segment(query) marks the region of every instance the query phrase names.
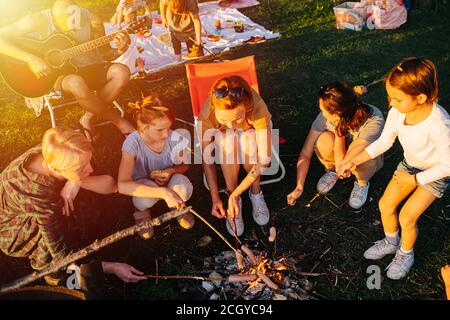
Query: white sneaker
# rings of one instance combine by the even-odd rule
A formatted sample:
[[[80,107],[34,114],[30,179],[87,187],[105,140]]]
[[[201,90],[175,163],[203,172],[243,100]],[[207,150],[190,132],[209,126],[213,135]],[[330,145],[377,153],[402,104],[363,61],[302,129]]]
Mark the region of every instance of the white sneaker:
[[[397,252],[397,251],[400,247],[400,245],[394,246],[396,245],[391,244],[386,238],[383,239],[375,242],[374,245],[367,249],[363,254],[364,258],[371,260],[377,260],[381,259],[387,255],[393,254]]]
[[[259,194],[253,194],[251,191],[251,187],[249,190],[249,197],[251,201],[252,205],[252,213],[254,221],[259,225],[265,225],[269,222],[270,214],[269,208],[268,208],[266,203],[265,202],[264,197],[262,192],[261,190]]]
[[[354,209],[360,209],[365,203],[367,199],[369,188],[369,182],[364,186],[359,186],[359,185],[355,180],[354,185],[354,186],[349,199],[349,206],[353,208]]]
[[[230,235],[235,236],[235,231],[234,229],[236,224],[236,233],[238,237],[242,235],[244,231],[244,224],[242,214],[242,200],[240,196],[239,198],[239,206],[240,210],[238,214],[238,218],[234,220],[227,216],[226,221],[226,227]]]
[[[410,270],[414,262],[414,254],[413,252],[406,254],[399,249],[396,253],[394,258],[387,268],[387,277],[394,280],[399,280],[406,276]]]
[[[317,184],[317,191],[323,194],[327,193],[331,190],[338,180],[338,174],[333,171],[327,171],[319,180]]]

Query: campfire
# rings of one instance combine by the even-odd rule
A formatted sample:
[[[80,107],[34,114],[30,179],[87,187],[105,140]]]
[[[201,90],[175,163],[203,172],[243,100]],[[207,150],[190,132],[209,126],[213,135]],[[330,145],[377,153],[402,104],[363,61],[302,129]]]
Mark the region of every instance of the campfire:
[[[205,261],[205,267],[213,267],[215,271],[209,274],[209,279],[216,279],[214,280],[203,280],[202,285],[211,300],[221,299],[236,300],[234,299],[257,300],[306,300],[313,299],[308,292],[312,290],[313,284],[308,280],[298,275],[298,271],[296,266],[297,262],[294,258],[286,257],[282,257],[276,260],[268,258],[267,252],[253,252],[244,246],[245,251],[252,252],[243,261],[243,265],[239,265],[239,256],[232,251],[225,251],[216,256],[213,261]]]
[[[232,250],[223,252],[213,260],[216,262],[214,267],[215,271],[210,274],[208,278],[204,278],[202,284],[207,293],[212,293],[209,298],[213,300],[220,299],[239,299],[243,298],[247,300],[259,299],[264,300],[274,299],[275,300],[285,300],[289,299],[298,300],[305,300],[314,299],[307,293],[313,289],[313,284],[306,279],[300,279],[295,276],[296,264],[293,258],[283,257],[276,260],[270,259],[267,253],[254,251],[240,241],[235,234],[236,247],[241,246],[240,250],[233,247],[217,230],[195,211],[190,211],[212,229]],[[274,243],[276,236],[276,231],[275,227],[271,227],[269,231],[269,242]],[[229,274],[229,277],[223,277],[222,274]]]

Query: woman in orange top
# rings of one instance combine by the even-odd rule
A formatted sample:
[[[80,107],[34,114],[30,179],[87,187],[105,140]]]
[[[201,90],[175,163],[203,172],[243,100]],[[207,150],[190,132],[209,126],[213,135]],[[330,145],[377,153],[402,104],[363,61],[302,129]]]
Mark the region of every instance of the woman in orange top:
[[[268,223],[270,214],[260,187],[260,179],[261,171],[269,165],[271,157],[271,116],[265,103],[256,91],[252,89],[244,79],[238,76],[232,76],[216,80],[211,89],[210,96],[203,107],[199,115],[202,135],[201,139],[203,150],[203,167],[210,190],[212,201],[212,209],[211,214],[219,218],[227,218],[226,226],[230,234],[239,236],[245,231],[241,211],[242,203],[241,196],[248,188],[253,210],[253,218],[260,226]],[[229,196],[227,211],[225,210],[219,196],[217,178],[215,167],[220,162]],[[239,184],[238,178],[241,163],[248,174]],[[216,155],[211,155],[214,149]]]

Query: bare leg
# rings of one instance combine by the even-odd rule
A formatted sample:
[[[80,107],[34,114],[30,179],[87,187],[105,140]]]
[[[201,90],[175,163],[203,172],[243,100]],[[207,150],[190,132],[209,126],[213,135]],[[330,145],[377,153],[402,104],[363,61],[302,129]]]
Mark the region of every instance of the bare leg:
[[[240,156],[243,166],[247,173],[250,172],[253,167],[258,161],[258,154],[256,138],[255,132],[252,128],[242,133],[240,137],[239,144],[239,148]],[[251,190],[252,194],[258,194],[261,192],[260,183],[260,178],[259,176],[251,186]]]
[[[379,202],[379,207],[383,226],[385,233],[394,233],[398,231],[399,221],[397,210],[398,205],[417,187],[415,185],[411,185],[407,186],[397,184],[392,178]]]
[[[222,133],[218,136],[218,141],[219,149],[222,153],[221,160],[221,165],[222,171],[225,179],[227,190],[232,193],[237,187],[238,185],[238,178],[240,167],[237,158],[237,136],[234,134],[230,134],[230,130],[227,135],[226,132]]]
[[[127,85],[129,81],[130,76],[130,72],[127,66],[120,64],[113,63],[109,68],[107,72],[107,82],[103,88],[98,92],[98,97],[102,100],[105,105],[111,105],[113,101],[117,98]],[[113,124],[117,126],[120,131],[125,134],[129,133],[135,130],[135,129],[127,120],[117,115],[116,116],[113,121],[112,119]]]
[[[378,158],[370,160],[358,166],[355,171],[351,172],[356,178],[357,181],[360,186],[365,186],[367,183],[373,176],[383,165],[383,159],[382,157],[378,157]],[[353,142],[349,145],[347,152],[347,153],[351,153],[355,145]]]
[[[316,142],[315,148],[315,152],[319,160],[324,166],[326,170],[335,170],[334,153],[334,134],[329,131],[324,131],[318,138]]]
[[[413,249],[418,235],[418,231],[417,222],[419,218],[424,212],[433,202],[436,198],[434,195],[419,186],[416,190],[406,202],[400,211],[399,220],[402,229],[401,233],[402,243],[402,248],[408,251]]]
[[[121,117],[115,112],[89,89],[85,81],[81,76],[72,74],[65,76],[61,83],[61,87],[63,91],[72,94],[80,105],[82,107],[88,112],[79,120],[81,125],[92,132],[93,127],[92,124],[92,118],[94,114],[114,123],[123,133],[127,133],[133,131],[128,128],[133,126],[127,122],[129,126],[124,125]]]
[[[88,87],[85,81],[81,76],[77,75],[68,75],[63,78],[61,85],[62,90],[69,93],[73,95],[79,104],[87,111],[93,114],[98,115],[107,120],[113,121],[117,121],[117,117],[120,117],[107,107],[104,102],[91,91]]]
[[[359,165],[356,170],[352,172],[360,186],[364,186],[368,184],[367,183],[373,176],[378,170],[379,163],[377,159],[372,159],[363,164]]]

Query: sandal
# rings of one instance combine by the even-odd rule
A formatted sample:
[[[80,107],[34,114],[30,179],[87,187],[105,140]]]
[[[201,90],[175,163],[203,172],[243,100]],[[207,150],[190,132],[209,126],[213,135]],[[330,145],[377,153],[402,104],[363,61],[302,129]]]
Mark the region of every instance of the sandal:
[[[90,143],[94,143],[97,142],[100,136],[100,134],[96,131],[95,131],[91,128],[92,129],[88,129],[82,122],[82,117],[79,122],[79,129],[78,129],[86,138]]]

